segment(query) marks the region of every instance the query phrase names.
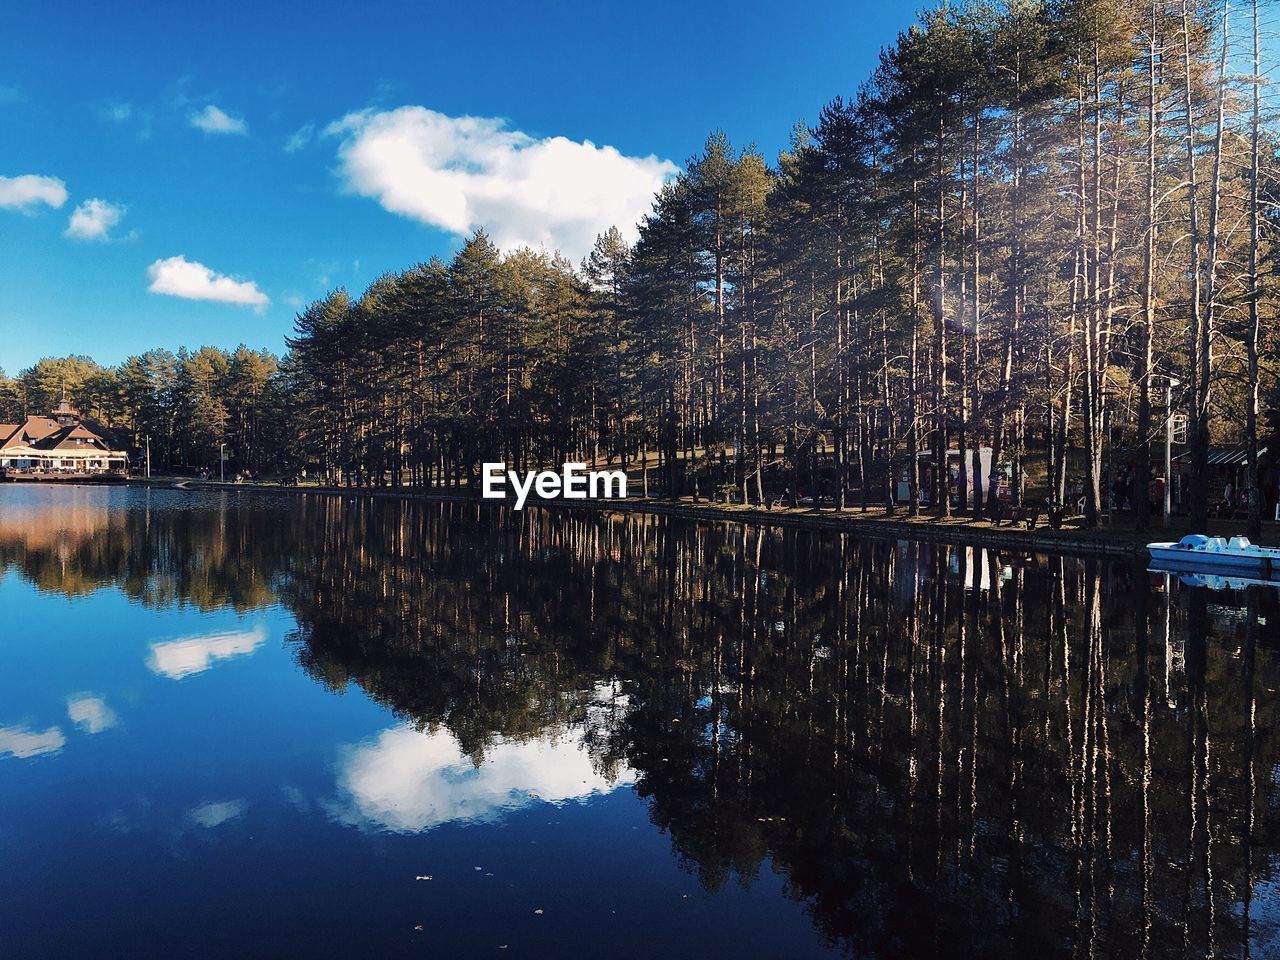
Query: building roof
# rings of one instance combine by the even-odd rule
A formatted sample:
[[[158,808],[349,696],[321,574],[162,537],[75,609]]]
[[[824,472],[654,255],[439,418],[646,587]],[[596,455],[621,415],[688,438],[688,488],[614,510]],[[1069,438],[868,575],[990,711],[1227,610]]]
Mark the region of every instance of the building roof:
[[[0,424],[0,450],[26,449],[44,452],[85,450],[86,448],[111,453],[110,444],[99,434],[78,420],[71,422],[60,422],[50,417],[32,416],[20,424]]]
[[[1246,447],[1211,447],[1208,452],[1208,464],[1212,466],[1238,466],[1248,464],[1248,452]],[[1268,452],[1266,446],[1259,446],[1258,451],[1259,459]],[[1189,460],[1191,455],[1189,451],[1181,454],[1176,458],[1179,460]]]

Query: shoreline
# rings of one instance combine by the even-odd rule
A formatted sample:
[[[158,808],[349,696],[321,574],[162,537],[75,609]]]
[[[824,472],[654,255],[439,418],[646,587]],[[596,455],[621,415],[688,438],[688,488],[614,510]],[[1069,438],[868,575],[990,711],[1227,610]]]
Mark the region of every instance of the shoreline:
[[[558,509],[640,513],[696,520],[838,531],[880,538],[973,545],[1054,554],[1140,558],[1147,556],[1146,543],[1153,539],[1178,539],[1182,527],[1154,527],[1141,535],[1126,524],[1086,531],[1074,527],[1056,531],[1045,525],[1032,530],[1008,521],[997,527],[986,521],[960,516],[944,519],[922,514],[913,519],[902,513],[886,517],[883,507],[871,507],[864,513],[859,506],[841,511],[783,507],[772,509],[736,504],[632,498],[620,499],[531,499],[525,506]],[[213,491],[236,491],[392,499],[405,501],[483,503],[478,497],[462,493],[398,488],[357,488],[263,484],[165,478],[128,478],[126,486]]]

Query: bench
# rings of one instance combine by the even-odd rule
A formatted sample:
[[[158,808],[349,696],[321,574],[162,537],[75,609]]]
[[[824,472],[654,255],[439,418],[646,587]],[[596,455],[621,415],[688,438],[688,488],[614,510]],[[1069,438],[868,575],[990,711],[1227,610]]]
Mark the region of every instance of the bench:
[[[994,517],[993,526],[1000,526],[1002,520],[1012,524],[1023,524],[1027,530],[1034,530],[1039,522],[1044,510],[1043,505],[1025,505],[1017,507],[1012,507],[1001,503],[998,508]]]

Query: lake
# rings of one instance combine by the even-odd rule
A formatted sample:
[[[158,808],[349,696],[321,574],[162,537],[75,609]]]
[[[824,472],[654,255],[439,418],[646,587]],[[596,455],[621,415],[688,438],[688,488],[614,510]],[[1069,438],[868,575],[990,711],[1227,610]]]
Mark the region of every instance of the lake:
[[[288,494],[4,485],[0,500],[0,957],[964,957],[1277,956],[1280,952],[1280,729],[1280,593],[1194,588],[1128,561],[1081,560],[653,516]]]

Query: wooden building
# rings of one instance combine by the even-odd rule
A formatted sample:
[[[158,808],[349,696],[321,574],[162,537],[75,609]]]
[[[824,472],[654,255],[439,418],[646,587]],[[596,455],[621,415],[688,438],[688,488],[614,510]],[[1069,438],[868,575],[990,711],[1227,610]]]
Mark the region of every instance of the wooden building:
[[[33,416],[18,424],[0,424],[0,480],[105,482],[120,481],[127,477],[128,459],[126,452],[112,449],[101,428],[83,421],[78,412],[64,400],[47,416]]]

